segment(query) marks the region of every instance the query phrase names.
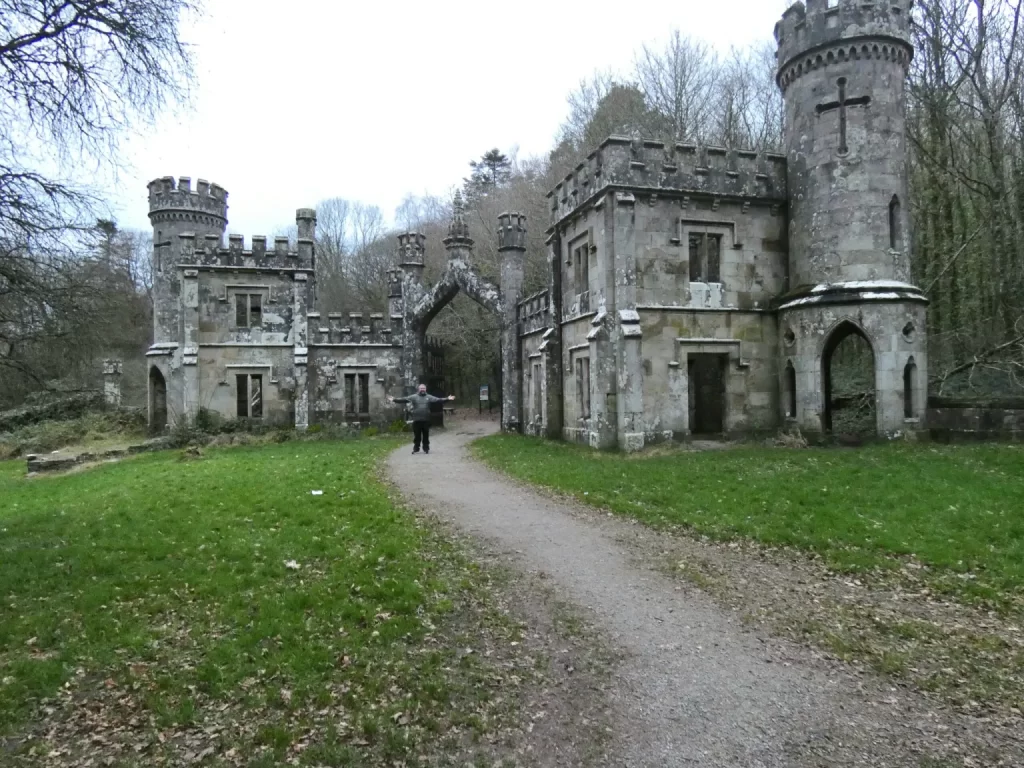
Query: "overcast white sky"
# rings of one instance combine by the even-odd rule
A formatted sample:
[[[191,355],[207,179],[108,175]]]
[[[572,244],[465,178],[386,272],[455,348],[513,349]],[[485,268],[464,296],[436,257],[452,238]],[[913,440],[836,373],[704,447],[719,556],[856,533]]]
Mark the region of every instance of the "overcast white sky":
[[[317,0],[207,0],[207,13],[184,33],[195,46],[198,78],[193,110],[169,114],[162,125],[125,144],[126,169],[118,181],[114,212],[122,227],[148,228],[145,184],[163,175],[202,177],[229,190],[229,231],[246,235],[267,234],[294,222],[294,211],[333,195],[378,205],[390,220],[405,194],[445,194],[468,173],[468,162],[492,147],[531,156],[549,151],[566,112],[566,95],[596,69],[626,69],[642,44],[662,45],[673,28],[726,50],[770,38],[785,0],[661,0],[592,2],[523,0],[516,3],[446,0],[436,2]]]

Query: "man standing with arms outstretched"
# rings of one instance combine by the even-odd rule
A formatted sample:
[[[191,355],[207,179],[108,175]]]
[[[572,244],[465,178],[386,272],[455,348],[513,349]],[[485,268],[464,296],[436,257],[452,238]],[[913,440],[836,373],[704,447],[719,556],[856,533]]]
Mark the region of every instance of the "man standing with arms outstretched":
[[[388,402],[401,404],[406,403],[411,405],[414,439],[413,454],[419,453],[422,440],[423,453],[429,454],[430,404],[435,403],[455,400],[455,396],[451,395],[446,398],[440,398],[427,394],[425,384],[421,383],[418,387],[418,393],[406,397],[398,398],[388,397]]]

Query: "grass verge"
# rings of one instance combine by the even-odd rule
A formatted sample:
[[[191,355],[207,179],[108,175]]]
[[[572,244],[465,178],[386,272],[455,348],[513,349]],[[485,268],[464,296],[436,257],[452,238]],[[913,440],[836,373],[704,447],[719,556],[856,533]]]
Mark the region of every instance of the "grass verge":
[[[1024,698],[1024,447],[1003,445],[949,446],[886,444],[854,450],[755,448],[633,456],[595,453],[587,448],[498,434],[476,442],[472,449],[487,463],[511,475],[664,530],[686,533],[650,555],[660,566],[722,599],[745,615],[794,636],[814,642],[836,656],[912,682],[971,713],[995,711],[1009,719],[1020,719]]]
[[[420,765],[491,732],[509,711],[516,689],[532,672],[513,659],[499,667],[478,650],[482,644],[510,645],[520,629],[488,607],[480,570],[433,527],[396,507],[374,473],[376,463],[397,443],[384,439],[337,443],[307,442],[209,450],[187,461],[182,453],[154,454],[69,475],[25,480],[22,462],[0,463],[0,763],[7,765],[260,765],[299,764]]]
[[[616,454],[599,454],[582,447],[498,434],[474,443],[475,452],[488,463],[512,475],[573,496],[582,501],[659,526],[681,526],[723,541],[743,536],[768,544],[806,549],[822,556],[832,567],[849,572],[900,567],[909,560],[934,570],[943,588],[961,596],[986,598],[998,603],[1024,587],[1024,447],[998,445],[941,447],[900,444],[877,445],[856,450],[754,448],[673,454],[643,460]]]

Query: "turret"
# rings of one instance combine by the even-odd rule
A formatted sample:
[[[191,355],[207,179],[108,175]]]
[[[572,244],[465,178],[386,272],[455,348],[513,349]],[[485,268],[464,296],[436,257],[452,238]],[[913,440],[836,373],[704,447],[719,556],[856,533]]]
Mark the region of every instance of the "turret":
[[[154,245],[168,242],[175,243],[179,234],[193,232],[202,241],[207,234],[215,234],[222,238],[227,226],[228,193],[220,186],[201,179],[197,181],[196,190],[192,190],[190,177],[180,177],[177,181],[169,176],[148,183],[149,197],[149,217],[153,227]]]
[[[909,280],[905,117],[905,78],[913,53],[909,29],[910,0],[811,0],[791,6],[776,26],[777,54],[777,81],[785,100],[785,146],[788,163],[790,289],[808,285],[867,280]]]
[[[406,232],[398,235],[398,244],[397,261],[400,272],[408,276],[416,283],[421,282],[425,264],[424,260],[425,254],[425,235],[417,232]]]

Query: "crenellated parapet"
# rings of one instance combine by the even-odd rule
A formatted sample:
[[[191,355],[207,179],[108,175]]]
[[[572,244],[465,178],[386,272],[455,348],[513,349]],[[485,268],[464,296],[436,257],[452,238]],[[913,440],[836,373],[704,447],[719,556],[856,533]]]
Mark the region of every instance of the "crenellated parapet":
[[[400,343],[389,321],[383,313],[372,313],[367,316],[359,312],[351,312],[347,314],[340,312],[327,313],[326,320],[319,312],[309,312],[307,316],[307,336],[310,346],[394,346]]]
[[[650,192],[654,194],[694,193],[728,198],[765,200],[775,203],[785,203],[787,199],[786,159],[783,155],[684,143],[671,143],[614,136],[608,139],[548,194],[551,207],[551,224],[555,224],[608,191],[615,189]]]
[[[777,82],[784,92],[792,81],[805,73],[839,61],[876,59],[896,62],[907,69],[913,54],[910,25],[910,10],[913,0],[807,0],[806,4],[799,1],[786,10],[774,29],[777,45]]]
[[[276,237],[269,239],[261,235],[252,235],[250,248],[246,248],[243,235],[232,234],[228,236],[228,246],[224,245],[222,235],[208,234],[200,236],[193,232],[182,232],[177,237],[177,243],[171,241],[155,244],[157,254],[163,262],[170,258],[180,264],[200,267],[263,270],[302,270],[309,271],[313,269],[313,240],[299,240],[297,248],[293,248],[288,237]]]
[[[498,244],[497,248],[499,252],[506,250],[526,250],[526,215],[516,212],[505,212],[498,215],[498,225],[497,234]]]
[[[154,226],[167,222],[190,222],[223,230],[227,223],[227,192],[222,186],[199,179],[193,191],[190,177],[181,177],[176,180],[170,176],[152,181],[148,184],[149,217]]]
[[[398,242],[396,257],[398,265],[421,265],[424,263],[426,238],[424,234],[417,232],[405,232],[397,236]]]

